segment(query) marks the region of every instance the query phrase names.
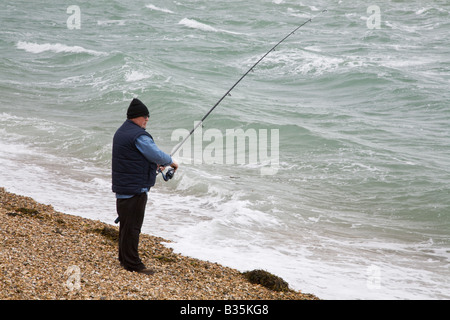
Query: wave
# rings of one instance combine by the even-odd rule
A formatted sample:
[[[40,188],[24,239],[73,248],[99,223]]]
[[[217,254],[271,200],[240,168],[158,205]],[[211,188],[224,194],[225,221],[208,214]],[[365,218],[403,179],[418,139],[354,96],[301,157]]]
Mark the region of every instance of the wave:
[[[442,9],[443,8],[427,7],[422,7],[422,8],[415,11],[416,16],[417,15],[428,14],[429,11],[437,11],[441,13],[446,13],[446,10]]]
[[[152,4],[146,5],[146,8],[148,8],[152,10],[158,11],[166,13],[170,13],[173,14],[174,12],[168,9],[163,8],[159,8],[159,7],[152,5],[154,4]]]
[[[97,25],[102,26],[107,26],[114,25],[124,26],[125,24],[125,20],[99,20],[98,22],[97,20]]]
[[[218,32],[219,30],[213,27],[206,24],[201,23],[195,20],[186,18],[184,18],[178,23],[180,24],[190,28],[213,32]]]
[[[220,29],[217,29],[211,26],[197,21],[193,19],[183,18],[178,24],[194,29],[211,32],[220,32],[232,34],[237,34],[235,35],[242,34],[243,33],[239,33]]]
[[[283,48],[267,56],[264,61],[261,62],[258,72],[268,76],[294,75],[297,76],[298,74],[319,76],[323,74],[334,72],[342,68],[346,70],[363,65],[363,61],[358,61],[351,57],[335,56],[322,54],[319,50],[301,49],[288,49]],[[245,61],[245,65],[252,65],[259,57],[258,55],[250,58]]]
[[[131,71],[126,73],[125,78],[126,82],[131,82],[143,80],[151,77],[151,74],[147,74],[137,71],[133,70]]]
[[[19,41],[16,45],[17,48],[28,52],[37,54],[49,51],[57,53],[86,53],[92,55],[98,56],[107,55],[107,53],[86,49],[80,46],[68,46],[60,43],[50,44],[51,43],[40,44],[31,42]]]

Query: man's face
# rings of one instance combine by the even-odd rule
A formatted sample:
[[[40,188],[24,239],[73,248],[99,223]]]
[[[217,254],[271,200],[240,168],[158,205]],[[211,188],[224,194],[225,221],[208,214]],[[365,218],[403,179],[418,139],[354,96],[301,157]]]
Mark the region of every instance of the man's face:
[[[139,126],[144,129],[146,129],[146,128],[149,118],[148,116],[143,116],[136,118],[132,119],[132,121],[136,123]]]

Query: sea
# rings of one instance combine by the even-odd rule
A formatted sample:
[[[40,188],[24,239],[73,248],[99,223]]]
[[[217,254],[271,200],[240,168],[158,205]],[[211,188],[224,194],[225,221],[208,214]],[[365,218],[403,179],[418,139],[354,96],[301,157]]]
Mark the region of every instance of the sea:
[[[418,1],[232,0],[187,0],[33,1],[15,0],[0,3],[0,185],[8,191],[28,196],[66,213],[114,224],[116,215],[115,196],[111,189],[111,151],[113,134],[125,120],[127,108],[133,97],[142,100],[151,111],[147,129],[161,150],[168,154],[221,98],[225,97],[173,157],[181,165],[172,180],[165,182],[160,174],[150,193],[142,232],[166,239],[165,245],[184,255],[225,265],[242,271],[262,269],[282,277],[294,289],[332,300],[443,300],[450,299],[450,4],[447,0]],[[228,90],[268,51],[268,55],[227,94]],[[302,23],[306,23],[270,53],[270,49]]]

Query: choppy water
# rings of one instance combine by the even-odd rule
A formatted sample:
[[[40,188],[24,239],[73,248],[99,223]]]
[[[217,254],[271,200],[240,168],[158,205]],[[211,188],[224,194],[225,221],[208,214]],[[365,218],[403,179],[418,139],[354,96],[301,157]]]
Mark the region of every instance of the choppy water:
[[[112,223],[116,216],[114,195],[110,191],[111,140],[116,128],[123,122],[129,101],[137,96],[151,108],[149,130],[163,150],[170,152],[177,143],[171,134],[191,129],[244,72],[285,35],[311,17],[318,15],[261,62],[206,120],[199,139],[203,152],[211,142],[205,135],[210,132],[224,136],[223,149],[228,129],[259,133],[261,129],[271,133],[278,129],[279,155],[275,175],[260,175],[270,163],[259,161],[235,162],[194,160],[184,156],[177,178],[167,183],[159,179],[150,197],[143,231],[173,240],[167,245],[184,254],[246,270],[260,267],[284,277],[294,288],[331,299],[450,299],[450,132],[450,46],[450,4],[446,1],[378,1],[379,17],[367,1],[260,1],[207,1],[203,0],[78,2],[80,21],[65,0],[47,4],[25,1],[0,4],[0,185],[13,192],[29,195],[62,211]]]

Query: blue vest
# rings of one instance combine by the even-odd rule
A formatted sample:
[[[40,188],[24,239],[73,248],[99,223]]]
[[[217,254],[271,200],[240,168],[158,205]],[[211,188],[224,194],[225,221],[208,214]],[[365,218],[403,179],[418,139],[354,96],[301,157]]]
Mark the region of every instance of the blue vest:
[[[153,139],[150,134],[130,120],[127,119],[123,124],[116,132],[113,139],[112,162],[112,191],[119,194],[132,195],[141,193],[143,188],[149,188],[155,185],[156,173],[157,164],[149,162],[136,147],[135,143],[137,138],[142,135],[146,135]]]

